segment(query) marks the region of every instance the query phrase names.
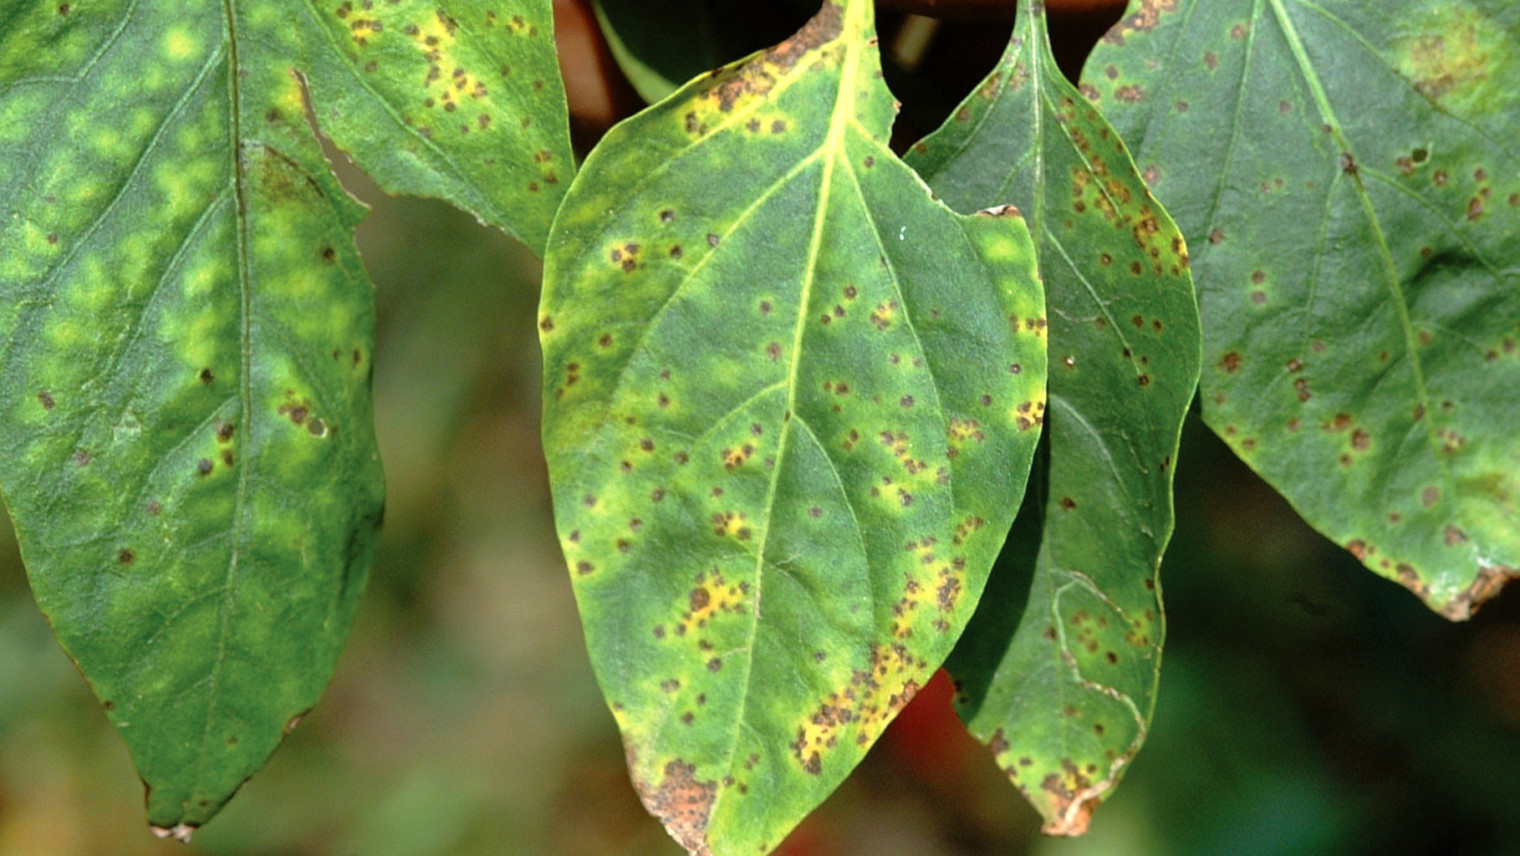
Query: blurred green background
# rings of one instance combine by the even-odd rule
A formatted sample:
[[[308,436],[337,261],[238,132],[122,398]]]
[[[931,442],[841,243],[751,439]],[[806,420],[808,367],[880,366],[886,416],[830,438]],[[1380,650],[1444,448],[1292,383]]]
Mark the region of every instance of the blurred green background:
[[[154,840],[143,823],[141,790],[125,751],[33,605],[11,535],[0,523],[0,856],[152,854],[680,856],[628,787],[618,736],[591,675],[553,529],[538,434],[539,364],[535,323],[539,265],[524,248],[437,202],[387,198],[348,167],[343,180],[375,208],[357,236],[378,291],[380,325],[375,380],[377,418],[389,489],[384,537],[350,643],[326,697],[269,764],[188,847]],[[954,720],[942,685],[922,693],[852,778],[786,843],[783,856],[884,856],[1228,854],[1520,854],[1520,594],[1508,593],[1467,624],[1451,625],[1314,533],[1194,419],[1186,429],[1178,474],[1178,528],[1164,571],[1170,631],[1153,734],[1114,797],[1100,809],[1083,840],[1042,839],[1036,817]],[[934,44],[989,64],[1007,29],[972,25]],[[953,104],[925,96],[907,106],[909,122]],[[969,87],[978,74],[951,69],[938,85]],[[932,92],[918,77],[901,88]],[[937,68],[932,49],[920,68]]]

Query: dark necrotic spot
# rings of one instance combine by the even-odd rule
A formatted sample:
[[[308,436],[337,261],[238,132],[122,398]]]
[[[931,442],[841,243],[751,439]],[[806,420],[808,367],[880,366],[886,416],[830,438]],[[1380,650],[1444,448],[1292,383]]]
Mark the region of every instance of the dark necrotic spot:
[[[120,564],[129,565],[135,561],[135,552],[129,548],[123,548],[118,552],[117,559]]]
[[[197,473],[202,476],[210,474],[213,469],[213,463],[210,459],[202,458],[197,463]]]
[[[213,372],[210,368],[203,368],[199,373],[198,377],[203,384],[210,384],[215,380],[215,376]]]

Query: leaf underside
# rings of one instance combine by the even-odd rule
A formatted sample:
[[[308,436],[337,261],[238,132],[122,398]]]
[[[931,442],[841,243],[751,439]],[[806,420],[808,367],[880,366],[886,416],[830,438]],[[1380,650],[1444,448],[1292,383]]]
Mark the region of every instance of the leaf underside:
[[[1009,202],[1025,210],[1034,233],[1050,317],[1049,454],[1038,459],[1030,495],[1010,537],[1022,540],[1015,568],[1000,568],[947,666],[958,686],[958,706],[972,733],[991,747],[1000,766],[1043,816],[1048,834],[1081,834],[1094,806],[1109,793],[1145,739],[1153,709],[1164,631],[1157,572],[1172,529],[1172,477],[1181,425],[1199,375],[1199,328],[1186,248],[1168,216],[1151,197],[1117,135],[1062,75],[1051,55],[1043,10],[1022,7],[1007,51],[991,74],[939,130],[914,148],[907,159],[945,202],[960,211]],[[1031,583],[1026,593],[1001,582],[1003,572]]]
[[[949,651],[972,610],[1018,503],[1044,411],[1045,315],[1027,230],[1017,216],[958,216],[939,204],[885,144],[896,106],[879,78],[870,2],[828,3],[795,37],[699,81],[614,129],[588,159],[554,226],[540,325],[545,355],[545,446],[554,488],[556,517],[596,672],[623,735],[634,781],[647,808],[693,854],[767,851],[834,789]]]
[[[1364,4],[1339,0],[1148,0],[1137,3],[1088,60],[1083,86],[1131,146],[1153,191],[1175,216],[1192,249],[1205,335],[1202,391],[1205,421],[1314,525],[1379,574],[1404,584],[1445,617],[1462,620],[1520,569],[1520,431],[1520,242],[1520,124],[1520,6],[1501,0]]]
[[[484,11],[482,4],[365,3],[226,2],[184,5],[121,0],[95,3],[11,2],[0,13],[0,477],[38,602],[126,741],[148,792],[149,821],[181,837],[207,820],[264,761],[328,682],[365,581],[381,512],[383,484],[372,427],[373,297],[351,237],[362,211],[334,178],[307,121],[308,110],[389,189],[442,196],[541,246],[557,192],[549,173],[570,179],[563,102],[554,68],[548,1],[519,4],[521,17]]]

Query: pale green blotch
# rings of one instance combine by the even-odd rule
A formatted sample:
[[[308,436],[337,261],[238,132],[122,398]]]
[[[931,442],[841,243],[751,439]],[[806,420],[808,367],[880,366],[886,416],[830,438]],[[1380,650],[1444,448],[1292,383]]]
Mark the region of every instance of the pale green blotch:
[[[61,351],[69,351],[94,344],[94,330],[78,323],[73,317],[55,313],[48,318],[44,328],[44,336],[47,342]]]
[[[0,142],[9,143],[21,142],[30,136],[35,126],[35,117],[47,114],[47,105],[57,94],[44,87],[17,87],[13,86],[0,106]]]
[[[228,325],[223,317],[209,308],[205,310],[186,317],[187,313],[177,313],[169,318],[165,324],[160,338],[167,344],[171,345],[185,362],[188,369],[195,371],[218,362],[227,348]]]
[[[223,282],[232,280],[231,271],[225,260],[212,254],[184,265],[180,278],[182,291],[185,296],[192,298],[209,294]]]
[[[156,213],[172,218],[193,218],[202,210],[213,195],[221,177],[221,165],[205,158],[179,157],[166,160],[155,169],[155,184],[164,197],[165,209]]]
[[[24,255],[51,257],[60,255],[64,249],[60,243],[48,241],[49,233],[34,222],[28,222],[25,227],[23,242],[25,251]]]
[[[162,38],[163,54],[172,61],[183,62],[194,60],[203,54],[204,46],[198,39],[183,27],[175,27],[167,31]]]
[[[127,133],[135,139],[148,139],[159,125],[161,117],[159,112],[145,107],[140,107],[132,111],[127,126]]]
[[[1421,93],[1452,113],[1463,116],[1496,110],[1520,100],[1520,92],[1512,85],[1520,68],[1512,42],[1501,27],[1468,3],[1457,1],[1420,6],[1405,29],[1414,34],[1395,42],[1395,64],[1402,76],[1410,80]]]

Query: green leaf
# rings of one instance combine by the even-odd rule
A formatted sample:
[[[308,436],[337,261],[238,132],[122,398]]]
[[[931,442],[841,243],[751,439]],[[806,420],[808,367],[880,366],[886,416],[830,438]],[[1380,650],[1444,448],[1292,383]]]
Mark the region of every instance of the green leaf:
[[[1381,575],[1401,582],[1447,618],[1464,619],[1520,568],[1520,394],[1520,148],[1515,145],[1520,94],[1520,6],[1500,0],[1363,4],[1341,0],[1150,0],[1138,4],[1089,59],[1084,84],[1131,146],[1153,190],[1176,217],[1192,248],[1205,331],[1204,414],[1206,421],[1310,522]]]
[[[1170,218],[1151,197],[1117,135],[1062,75],[1051,54],[1043,5],[1022,6],[1009,47],[995,69],[940,129],[913,149],[908,159],[944,201],[959,211],[1008,202],[1028,212],[1050,312],[1049,448],[1011,539],[1022,553],[1008,569],[1000,566],[948,667],[959,686],[958,705],[972,733],[990,745],[998,762],[1045,819],[1046,833],[1081,834],[1096,803],[1107,796],[1145,739],[1154,705],[1164,630],[1158,578],[1161,557],[1172,531],[1172,474],[1181,425],[1200,372],[1199,328],[1186,248]]]
[[[562,100],[553,70],[548,1],[522,6],[523,23],[456,2],[453,18],[431,3],[305,4],[234,2],[179,5],[125,0],[99,3],[11,2],[0,9],[0,475],[38,601],[125,739],[148,789],[149,822],[181,838],[212,816],[268,756],[328,682],[365,581],[381,510],[383,484],[372,427],[373,294],[350,238],[362,211],[334,178],[307,121],[306,90],[325,127],[391,188],[446,196],[533,240],[542,240],[554,197],[553,169],[569,175]]]
[[[800,0],[776,0],[759,4],[743,0],[592,0],[597,19],[615,61],[641,97],[650,104],[669,96],[683,83],[727,61],[753,52],[785,37],[808,17],[813,5]]]
[[[946,656],[971,612],[1020,497],[1044,410],[1045,318],[1027,230],[1017,216],[957,216],[937,202],[886,145],[895,105],[880,78],[870,1],[830,2],[792,39],[696,82],[614,129],[588,159],[554,225],[540,326],[545,353],[545,441],[561,541],[575,585],[592,661],[624,738],[636,787],[650,810],[691,853],[748,854],[772,848],[847,775],[891,719]]]

